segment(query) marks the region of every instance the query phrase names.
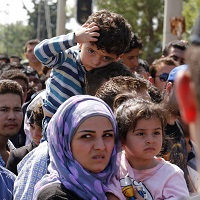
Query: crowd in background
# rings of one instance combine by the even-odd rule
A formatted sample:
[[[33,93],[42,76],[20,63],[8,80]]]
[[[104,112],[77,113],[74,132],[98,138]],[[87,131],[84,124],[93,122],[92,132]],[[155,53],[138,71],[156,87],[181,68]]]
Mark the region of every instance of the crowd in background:
[[[1,122],[0,131],[0,198],[17,200],[26,199],[100,199],[118,200],[135,199],[141,200],[146,199],[198,199],[199,180],[200,176],[198,168],[199,145],[190,127],[193,119],[198,115],[199,105],[191,114],[186,108],[187,103],[183,102],[184,96],[184,89],[180,83],[190,71],[190,65],[200,69],[198,54],[193,52],[194,44],[198,53],[199,44],[196,37],[200,35],[197,28],[192,41],[178,40],[170,41],[160,53],[160,57],[150,63],[142,59],[142,51],[145,47],[141,39],[123,16],[103,9],[92,14],[81,28],[75,32],[40,41],[36,39],[28,40],[23,51],[29,63],[23,63],[20,57],[16,55],[8,56],[0,54],[0,118]],[[186,99],[190,91],[189,84],[184,86]],[[192,100],[188,100],[191,105],[191,112],[194,107]],[[194,69],[193,73],[199,74],[199,69]],[[198,88],[195,84],[196,91],[191,94],[191,99]],[[176,86],[181,88],[178,92]],[[182,73],[182,77],[177,76]]]

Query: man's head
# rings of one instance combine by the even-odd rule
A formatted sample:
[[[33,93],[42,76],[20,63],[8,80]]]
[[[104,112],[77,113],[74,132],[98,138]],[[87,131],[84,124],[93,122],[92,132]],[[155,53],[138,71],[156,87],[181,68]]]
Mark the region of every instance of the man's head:
[[[156,60],[155,60],[150,67],[150,72],[149,81],[161,91],[163,90],[169,75],[170,71],[176,67],[177,65],[178,67],[178,63],[176,62],[171,58],[161,58]]]
[[[19,56],[15,55],[11,55],[10,58],[10,63],[17,64],[15,65],[20,65],[21,58]]]
[[[136,35],[132,33],[131,40],[129,46],[124,53],[121,58],[121,60],[126,66],[130,68],[132,72],[135,72],[135,68],[139,65],[139,58],[140,52],[142,48],[142,42]]]
[[[188,46],[188,42],[183,40],[175,40],[170,42],[165,46],[164,50],[163,48],[162,57],[167,57],[172,58],[176,61],[177,61],[179,65],[185,64],[185,61],[184,54],[189,45]]]
[[[195,28],[194,26],[194,31],[191,36],[191,45],[186,52],[186,62],[188,66],[187,70],[183,71],[177,75],[175,86],[176,89],[177,99],[180,107],[181,115],[184,121],[188,124],[189,124],[190,133],[191,137],[196,144],[197,149],[198,163],[198,171],[200,174],[200,131],[199,133],[200,127],[200,61],[199,57],[200,53],[200,16],[199,16],[196,23]],[[200,182],[197,184],[200,185]],[[199,192],[200,188],[198,188]]]
[[[27,59],[28,59],[30,63],[35,63],[39,62],[39,61],[34,54],[34,49],[36,45],[40,43],[41,42],[37,39],[35,39],[27,41],[24,48],[25,52],[25,55]]]
[[[7,138],[16,134],[19,130],[20,129],[23,117],[22,109],[23,97],[23,93],[22,88],[16,81],[8,80],[0,80],[0,122],[1,120],[0,127],[0,136]]]
[[[160,101],[158,97],[159,95],[156,90],[154,90],[155,87],[146,80],[144,78],[127,76],[119,76],[111,78],[102,85],[97,91],[95,95],[97,97],[102,99],[103,100],[113,109],[113,105],[115,97],[120,94],[129,93],[138,93],[136,94],[143,98],[152,99],[155,103],[157,100],[157,102],[161,101],[161,95],[160,97]]]
[[[177,67],[176,67],[170,72],[166,83],[164,95],[164,106],[167,111],[173,116],[176,118],[179,117],[180,119],[180,114],[179,107],[176,96],[175,91],[174,85],[176,78],[177,74],[182,71],[186,70],[187,66],[188,65],[181,65]]]
[[[21,86],[23,90],[23,102],[25,102],[27,97],[28,85],[28,81],[29,81],[27,76],[22,72],[18,70],[7,70],[9,71],[5,71],[0,75],[0,79],[3,79],[1,80],[6,79],[13,80],[19,83]]]

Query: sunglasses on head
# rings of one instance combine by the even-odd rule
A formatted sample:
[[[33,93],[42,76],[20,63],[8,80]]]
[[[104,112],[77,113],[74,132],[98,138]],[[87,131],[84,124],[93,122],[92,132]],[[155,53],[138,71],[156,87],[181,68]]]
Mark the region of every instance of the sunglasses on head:
[[[158,76],[154,76],[156,77],[160,77],[159,78],[161,82],[166,82],[168,78],[169,74],[167,73],[163,73]]]

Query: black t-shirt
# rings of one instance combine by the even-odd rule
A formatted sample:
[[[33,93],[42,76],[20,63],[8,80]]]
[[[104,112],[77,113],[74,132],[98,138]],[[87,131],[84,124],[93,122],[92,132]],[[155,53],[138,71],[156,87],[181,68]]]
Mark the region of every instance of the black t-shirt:
[[[56,183],[53,184],[44,188],[39,194],[37,200],[84,200],[78,196],[73,192],[65,188],[64,185]]]

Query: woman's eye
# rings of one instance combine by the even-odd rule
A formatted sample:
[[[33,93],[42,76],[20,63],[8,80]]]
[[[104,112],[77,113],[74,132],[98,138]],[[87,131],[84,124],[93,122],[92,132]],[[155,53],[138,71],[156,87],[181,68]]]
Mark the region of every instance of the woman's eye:
[[[85,139],[91,138],[91,135],[89,134],[84,134],[86,135],[82,135],[81,138],[87,138]]]
[[[114,137],[114,134],[112,133],[107,133],[102,136],[106,137]]]

